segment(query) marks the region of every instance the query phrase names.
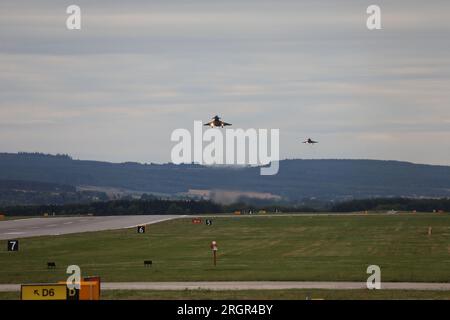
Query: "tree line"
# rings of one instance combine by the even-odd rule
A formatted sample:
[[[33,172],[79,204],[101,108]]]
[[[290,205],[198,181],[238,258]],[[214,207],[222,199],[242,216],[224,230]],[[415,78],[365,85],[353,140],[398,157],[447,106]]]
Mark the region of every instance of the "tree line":
[[[15,206],[0,208],[0,210],[3,214],[15,216],[32,216],[48,214],[51,215],[83,215],[87,214],[100,215],[111,215],[154,214],[166,214],[217,213],[223,212],[222,206],[208,201],[176,200],[113,200],[115,201],[94,202],[86,204],[45,205],[23,206]]]
[[[450,198],[434,199],[423,199],[401,198],[375,198],[373,199],[369,199],[353,200],[339,203],[332,206],[330,211],[337,212],[345,212],[368,211],[385,211],[389,210],[404,211],[431,212],[436,211],[441,211],[450,212]]]
[[[54,205],[21,205],[0,207],[0,213],[12,216],[35,216],[47,214],[52,215],[84,215],[88,214],[97,215],[127,215],[158,214],[200,214],[231,213],[237,211],[245,214],[262,212],[289,213],[314,212],[318,213],[331,212],[383,211],[393,210],[400,211],[409,211],[426,212],[441,211],[450,212],[450,199],[419,199],[397,198],[385,198],[354,200],[333,204],[326,208],[316,208],[304,206],[293,206],[270,204],[262,206],[250,205],[246,203],[236,203],[228,205],[223,205],[207,200],[180,200],[158,199],[150,197],[138,200],[126,199],[85,203]]]
[[[238,203],[230,205],[223,205],[215,203],[209,200],[178,200],[156,199],[150,197],[138,200],[126,199],[107,201],[101,201],[89,203],[84,203],[56,205],[33,205],[29,206],[23,205],[0,207],[0,213],[13,216],[35,216],[47,214],[50,215],[82,215],[91,214],[100,216],[105,215],[126,215],[157,214],[199,214],[228,213],[238,211],[244,213],[256,213],[262,210],[268,212],[283,212],[316,211],[315,209],[304,207],[293,207],[270,205],[263,207],[259,207],[242,203]]]

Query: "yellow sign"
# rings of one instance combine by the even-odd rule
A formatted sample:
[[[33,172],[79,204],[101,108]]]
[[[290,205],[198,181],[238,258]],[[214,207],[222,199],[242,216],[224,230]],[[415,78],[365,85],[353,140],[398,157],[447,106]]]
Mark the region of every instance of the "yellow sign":
[[[21,285],[21,300],[67,300],[67,288],[66,284],[48,284],[36,285]]]

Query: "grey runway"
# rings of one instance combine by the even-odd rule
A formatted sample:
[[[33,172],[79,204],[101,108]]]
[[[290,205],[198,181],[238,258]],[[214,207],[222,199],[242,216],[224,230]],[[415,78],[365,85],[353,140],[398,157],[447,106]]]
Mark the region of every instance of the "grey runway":
[[[219,291],[236,290],[279,290],[302,289],[317,289],[340,290],[346,290],[367,289],[365,282],[322,282],[318,281],[312,282],[298,281],[220,281],[218,282],[105,282],[101,284],[102,290],[172,290],[176,291],[191,290],[215,290]],[[398,282],[381,282],[381,290],[423,290],[450,291],[450,283],[428,283]],[[20,291],[20,284],[0,284],[0,292],[13,292]]]
[[[36,218],[0,221],[0,240],[21,238],[50,235],[58,235],[74,233],[119,229],[133,227],[146,224],[151,224],[159,222],[184,217],[181,215],[132,215],[128,216],[100,216],[94,217],[92,216],[69,217],[56,217]]]

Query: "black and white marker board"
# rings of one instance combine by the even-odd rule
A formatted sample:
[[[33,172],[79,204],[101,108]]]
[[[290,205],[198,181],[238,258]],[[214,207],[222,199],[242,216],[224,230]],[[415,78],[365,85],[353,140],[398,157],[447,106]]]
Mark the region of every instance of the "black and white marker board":
[[[145,226],[144,226],[138,226],[137,229],[137,233],[143,234],[144,232],[145,234],[146,228]]]
[[[8,240],[7,245],[7,250],[10,251],[19,251],[19,240]]]

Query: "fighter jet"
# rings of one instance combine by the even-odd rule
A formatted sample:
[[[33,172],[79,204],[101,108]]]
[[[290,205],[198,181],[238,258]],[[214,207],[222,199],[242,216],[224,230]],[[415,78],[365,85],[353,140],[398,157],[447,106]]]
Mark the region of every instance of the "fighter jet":
[[[231,126],[232,124],[222,121],[220,117],[216,115],[217,116],[214,116],[210,122],[204,124],[204,126],[210,126],[211,128],[218,127]]]
[[[308,139],[302,142],[302,143],[309,144],[315,144],[319,142],[317,141],[313,141],[312,139],[308,138]]]

